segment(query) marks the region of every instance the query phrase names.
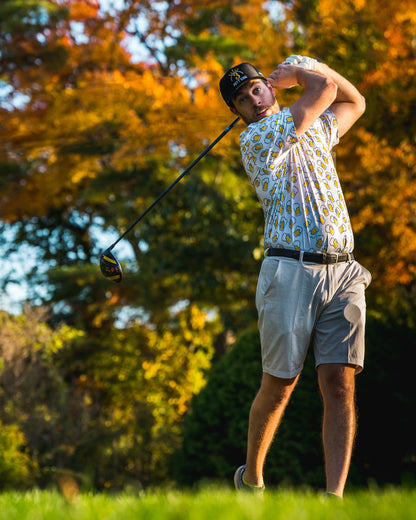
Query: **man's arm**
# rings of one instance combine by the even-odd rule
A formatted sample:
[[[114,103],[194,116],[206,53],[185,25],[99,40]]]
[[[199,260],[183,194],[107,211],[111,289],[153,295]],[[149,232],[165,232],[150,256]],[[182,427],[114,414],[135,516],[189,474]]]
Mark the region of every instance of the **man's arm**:
[[[268,79],[269,83],[274,87],[280,89],[293,87],[299,85],[304,88],[304,93],[295,103],[291,105],[290,109],[298,136],[302,135],[315,121],[323,112],[334,104],[338,96],[337,92],[338,88],[336,82],[329,77],[319,73],[305,69],[299,66],[282,64],[272,73]]]
[[[329,108],[335,113],[338,123],[339,136],[343,136],[356,121],[365,111],[365,99],[354,86],[345,78],[325,64],[321,63],[314,59],[306,56],[297,55],[293,55],[285,60],[284,65],[289,64],[319,73],[335,82],[338,88],[336,98],[333,104]]]
[[[332,80],[336,83],[338,88],[336,98],[330,109],[336,116],[338,123],[339,135],[340,137],[345,134],[364,112],[366,107],[365,99],[356,88],[356,87],[345,78],[325,64],[317,62],[316,71]]]

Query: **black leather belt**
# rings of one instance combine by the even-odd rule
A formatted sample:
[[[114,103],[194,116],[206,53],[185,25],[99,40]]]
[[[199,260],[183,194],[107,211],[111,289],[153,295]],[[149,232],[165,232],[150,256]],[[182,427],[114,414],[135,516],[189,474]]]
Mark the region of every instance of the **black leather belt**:
[[[345,262],[354,260],[354,257],[352,253],[336,254],[303,252],[303,262],[310,262],[320,264],[335,264],[341,262]],[[301,252],[300,251],[284,249],[280,248],[268,248],[266,255],[269,256],[285,257],[299,260]]]

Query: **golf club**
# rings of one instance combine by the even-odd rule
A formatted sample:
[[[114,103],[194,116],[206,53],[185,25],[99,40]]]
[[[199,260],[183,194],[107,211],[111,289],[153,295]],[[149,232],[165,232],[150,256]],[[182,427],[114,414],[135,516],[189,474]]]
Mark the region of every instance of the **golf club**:
[[[122,279],[122,270],[121,265],[117,259],[111,251],[139,222],[183,177],[221,140],[235,125],[240,120],[239,116],[199,155],[184,171],[183,171],[171,185],[166,188],[163,192],[118,238],[118,239],[103,252],[100,258],[100,268],[103,275],[108,279],[119,284]]]

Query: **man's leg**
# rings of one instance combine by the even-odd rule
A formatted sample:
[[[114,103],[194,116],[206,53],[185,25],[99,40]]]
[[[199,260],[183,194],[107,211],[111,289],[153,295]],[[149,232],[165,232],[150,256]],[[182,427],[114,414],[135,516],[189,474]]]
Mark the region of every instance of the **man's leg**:
[[[356,429],[355,388],[355,366],[339,364],[323,364],[318,367],[318,378],[324,404],[323,433],[323,440],[327,486],[327,491],[342,497],[349,470]]]
[[[280,379],[264,372],[260,389],[252,405],[249,418],[248,442],[246,468],[243,477],[246,483],[257,486],[263,485],[263,468],[266,456],[268,452],[290,397],[298,380],[298,377],[290,379]]]

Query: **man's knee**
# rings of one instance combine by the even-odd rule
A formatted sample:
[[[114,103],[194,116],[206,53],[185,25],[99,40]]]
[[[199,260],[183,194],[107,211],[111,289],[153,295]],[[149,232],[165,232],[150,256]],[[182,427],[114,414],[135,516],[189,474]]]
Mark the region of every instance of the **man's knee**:
[[[324,401],[331,399],[340,403],[353,401],[355,393],[355,366],[351,365],[333,364],[329,364],[327,365],[320,365],[318,368],[318,374],[319,384]]]
[[[298,380],[299,376],[292,378],[288,379],[278,378],[267,373],[263,373],[262,383],[259,392],[264,396],[277,403],[281,402],[288,401],[295,387]]]

